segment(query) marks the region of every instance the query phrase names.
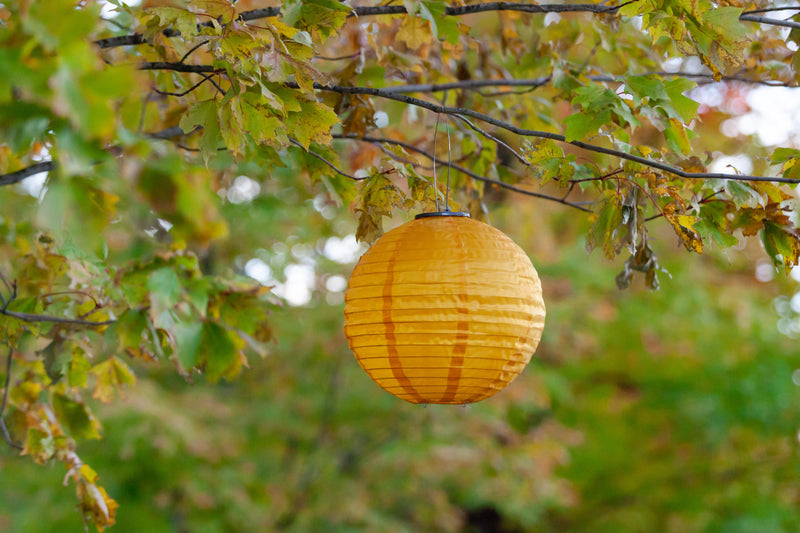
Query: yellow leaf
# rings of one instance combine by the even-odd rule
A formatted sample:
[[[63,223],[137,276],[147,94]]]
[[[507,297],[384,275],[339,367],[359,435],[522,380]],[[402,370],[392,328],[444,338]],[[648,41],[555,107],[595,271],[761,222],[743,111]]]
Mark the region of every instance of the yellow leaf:
[[[429,43],[433,40],[432,30],[429,22],[420,18],[408,16],[404,18],[396,37],[398,40],[403,41],[407,44],[408,48],[415,50],[424,44]]]
[[[667,218],[673,226],[676,233],[687,250],[699,253],[703,253],[703,245],[701,237],[699,233],[693,229],[694,224],[698,221],[698,217],[689,215],[671,215],[667,214]]]
[[[97,377],[93,398],[105,403],[109,403],[114,399],[115,393],[123,385],[134,385],[136,380],[135,376],[128,366],[121,360],[116,357],[112,357],[95,366],[90,372]]]

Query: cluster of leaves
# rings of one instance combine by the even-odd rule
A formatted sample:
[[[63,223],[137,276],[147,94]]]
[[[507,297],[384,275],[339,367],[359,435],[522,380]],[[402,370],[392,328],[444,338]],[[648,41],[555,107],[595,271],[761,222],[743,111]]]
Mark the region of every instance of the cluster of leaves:
[[[195,373],[203,373],[212,383],[222,378],[233,379],[247,363],[246,352],[264,354],[271,335],[267,321],[267,308],[263,298],[268,289],[248,282],[235,282],[201,274],[196,256],[185,251],[165,252],[150,260],[110,271],[93,262],[74,257],[73,251],[54,247],[48,237],[40,235],[30,252],[11,265],[20,278],[8,287],[13,291],[3,296],[3,313],[0,317],[0,334],[9,349],[8,357],[17,361],[17,373],[9,388],[8,417],[11,438],[23,441],[22,452],[40,464],[56,458],[68,467],[68,478],[74,480],[82,508],[100,529],[114,523],[115,504],[97,483],[98,476],[76,455],[75,442],[100,438],[100,425],[83,398],[85,390],[100,403],[111,403],[123,386],[135,384],[136,376],[123,357],[149,363],[170,362],[190,381]],[[82,297],[83,302],[68,298],[74,295]]]

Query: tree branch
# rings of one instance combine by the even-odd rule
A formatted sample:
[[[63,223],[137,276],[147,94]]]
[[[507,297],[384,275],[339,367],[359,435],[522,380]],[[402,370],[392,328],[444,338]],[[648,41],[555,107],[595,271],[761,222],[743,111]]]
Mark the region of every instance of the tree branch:
[[[159,140],[168,140],[174,137],[191,134],[194,131],[188,133],[178,126],[173,126],[157,132],[148,134],[147,133],[148,137]]]
[[[142,34],[135,33],[130,35],[107,38],[95,41],[96,45],[103,49],[129,45],[139,45],[147,42]],[[280,16],[280,7],[271,7],[258,9],[242,12],[237,19],[244,22],[264,18]],[[166,37],[171,37],[180,36],[180,32],[172,28],[168,28],[161,33]],[[198,29],[213,27],[213,23],[209,21],[197,25]]]
[[[225,69],[220,69],[211,65],[196,65],[172,62],[143,62],[138,65],[138,70],[168,70],[191,73],[214,73],[223,72]]]
[[[520,188],[504,182],[478,174],[464,167],[457,164],[451,163],[450,167],[454,170],[458,171],[476,180],[495,185],[521,194],[555,202],[572,207],[585,212],[591,212],[591,210],[579,204],[567,201],[565,198],[559,198],[536,192]],[[346,135],[333,135],[334,138],[348,139],[376,144],[391,144],[396,145],[417,153],[432,161],[435,161],[433,154],[417,147],[412,144],[392,139],[366,136]]]
[[[17,183],[24,180],[26,178],[39,173],[53,171],[57,165],[54,161],[48,161],[46,162],[37,163],[14,172],[0,175],[0,186],[9,185]]]
[[[398,93],[431,92],[439,92],[454,89],[476,89],[486,87],[512,86],[521,87],[539,87],[545,85],[550,82],[552,76],[541,76],[543,77],[528,79],[490,79],[486,80],[476,79],[452,82],[390,86],[383,89],[387,92]]]
[[[434,112],[456,116],[461,115],[474,118],[521,136],[543,138],[573,145],[584,150],[600,153],[641,164],[686,179],[718,179],[736,181],[756,181],[795,184],[800,183],[800,179],[789,178],[715,173],[686,172],[679,168],[663,163],[617,150],[579,141],[567,141],[564,135],[543,131],[521,128],[490,116],[470,109],[437,105],[423,100],[374,88],[327,85],[315,83],[314,89],[345,94],[362,94],[384,98],[423,108]],[[292,88],[300,88],[295,82],[286,82],[285,85]]]
[[[400,93],[428,93],[452,90],[474,90],[487,87],[526,87],[537,88],[545,85],[551,81],[552,76],[543,76],[538,78],[522,79],[474,79],[451,82],[403,85],[396,85],[383,88],[385,92]],[[638,74],[642,76],[656,75],[664,77],[680,77],[717,83],[711,74],[657,71]],[[756,80],[741,76],[736,75],[732,76],[723,76],[720,81],[734,81],[780,87],[798,87],[789,83],[776,80]],[[623,76],[603,75],[590,75],[588,79],[599,82],[617,82],[621,83],[625,81]]]
[[[0,315],[8,316],[29,323],[42,322],[92,326],[104,326],[112,324],[117,320],[97,321],[91,321],[80,319],[65,318],[47,315],[38,314],[14,311],[8,309],[11,303],[17,299],[17,283],[15,279],[13,283],[9,284],[5,276],[0,273],[0,278],[9,289],[10,293],[8,297],[4,299],[0,293],[0,301],[2,305],[0,308]]]
[[[759,13],[781,11],[788,11],[786,10],[800,11],[800,6],[785,6],[781,7],[776,7],[757,9],[742,12],[742,15],[747,15]]]
[[[0,309],[0,315],[5,315],[25,322],[32,323],[40,322],[91,326],[106,326],[116,323],[116,320],[96,321],[91,321],[79,319],[66,318],[39,314],[11,311],[7,309]]]
[[[478,13],[498,11],[510,11],[541,14],[552,13],[577,13],[614,14],[623,6],[632,2],[628,2],[614,6],[608,6],[601,3],[593,4],[531,4],[507,2],[489,2],[462,6],[447,6],[445,13],[450,16],[462,16]],[[352,8],[349,16],[355,18],[369,16],[396,15],[405,15],[409,13],[404,5],[381,5],[377,6],[359,6]],[[102,49],[124,46],[146,44],[143,34],[135,33],[130,35],[107,38],[95,41],[96,45]],[[236,20],[244,22],[265,18],[281,16],[281,7],[270,7],[241,12]],[[740,17],[740,20],[794,28],[800,28],[800,23],[758,16],[753,14],[760,11],[744,12]],[[179,36],[180,32],[172,28],[168,28],[161,33],[166,37],[174,37]],[[213,27],[212,22],[205,22],[197,25],[198,29]]]
[[[510,11],[530,13],[550,13],[585,12],[601,14],[614,13],[622,6],[607,6],[599,4],[530,4],[507,2],[490,2],[461,6],[450,6],[446,8],[445,14],[451,16],[459,16],[492,11]],[[401,5],[382,5],[378,6],[366,6],[353,8],[353,12],[359,17],[365,16],[386,15],[408,14],[407,8]]]
[[[786,27],[791,28],[800,28],[800,23],[793,21],[769,18],[755,15],[747,15],[743,14],[738,18],[742,21],[747,21],[754,22],[771,25]]]

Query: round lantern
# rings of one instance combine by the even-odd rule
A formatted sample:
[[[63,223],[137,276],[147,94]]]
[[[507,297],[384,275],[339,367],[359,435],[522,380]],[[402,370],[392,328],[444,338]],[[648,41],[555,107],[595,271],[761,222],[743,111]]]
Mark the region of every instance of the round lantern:
[[[395,396],[416,404],[467,404],[488,398],[508,385],[526,366],[538,345],[544,325],[545,311],[540,281],[536,271],[524,251],[499,230],[459,212],[438,212],[418,215],[416,219],[385,234],[361,257],[350,278],[345,307],[345,334],[360,365],[378,385]]]

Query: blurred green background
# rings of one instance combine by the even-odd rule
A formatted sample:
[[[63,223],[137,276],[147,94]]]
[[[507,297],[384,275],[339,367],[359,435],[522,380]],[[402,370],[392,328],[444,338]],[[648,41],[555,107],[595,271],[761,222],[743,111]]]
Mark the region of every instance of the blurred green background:
[[[138,365],[139,382],[120,403],[96,407],[104,426],[104,440],[83,443],[81,456],[101,474],[101,482],[120,504],[115,532],[355,531],[578,532],[792,532],[800,530],[799,498],[800,356],[794,336],[798,320],[790,302],[798,282],[773,270],[755,241],[726,253],[685,254],[670,231],[655,234],[655,247],[666,270],[659,293],[644,290],[640,278],[629,291],[617,291],[613,279],[621,265],[586,253],[582,233],[587,222],[564,210],[508,197],[504,207],[491,209],[491,223],[510,234],[531,256],[543,280],[548,313],[543,340],[531,364],[509,388],[487,401],[469,407],[415,406],[394,398],[374,385],[357,364],[342,333],[342,282],[354,265],[353,247],[346,247],[354,223],[348,214],[333,216],[306,200],[305,222],[290,236],[278,222],[265,226],[259,260],[238,266],[263,281],[281,284],[279,292],[303,305],[276,305],[270,321],[278,339],[265,359],[255,359],[235,383],[186,383],[169,367]],[[38,532],[80,531],[83,527],[71,487],[61,487],[62,465],[41,467],[1,449],[0,530]],[[289,220],[299,213],[285,209],[274,211]],[[313,273],[311,280],[296,276],[298,269]]]

